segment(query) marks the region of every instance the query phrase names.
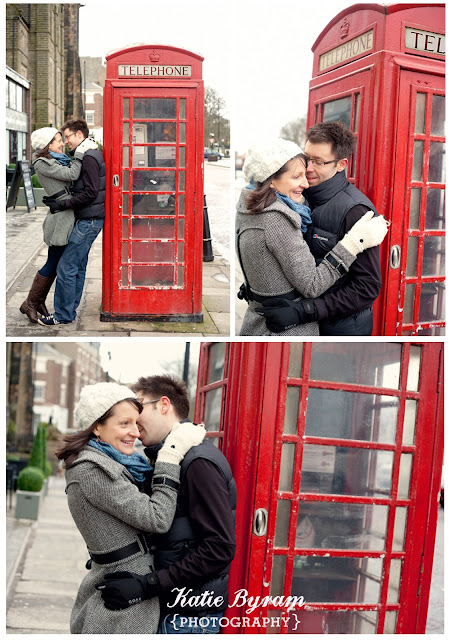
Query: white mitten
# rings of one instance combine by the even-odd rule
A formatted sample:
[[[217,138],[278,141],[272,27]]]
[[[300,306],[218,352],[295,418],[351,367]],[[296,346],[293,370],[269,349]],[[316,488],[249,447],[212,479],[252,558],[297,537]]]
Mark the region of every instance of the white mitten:
[[[174,464],[179,464],[185,455],[191,447],[198,445],[202,442],[206,435],[206,431],[203,425],[195,425],[191,423],[175,423],[171,431],[168,435],[163,446],[159,452],[157,457],[157,461],[162,462],[166,462]]]
[[[89,150],[93,150],[98,149],[97,145],[93,140],[89,138],[85,138],[76,148],[74,156],[77,158],[82,159],[85,152]]]
[[[367,249],[381,244],[385,237],[388,231],[387,223],[384,217],[379,215],[374,217],[374,212],[370,210],[356,222],[339,243],[353,255],[357,255]]]

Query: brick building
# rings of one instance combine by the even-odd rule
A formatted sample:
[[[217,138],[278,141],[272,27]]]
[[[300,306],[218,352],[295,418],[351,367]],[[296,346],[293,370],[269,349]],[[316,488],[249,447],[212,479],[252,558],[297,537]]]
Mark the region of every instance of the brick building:
[[[85,116],[92,136],[98,142],[103,143],[103,93],[106,76],[106,67],[101,57],[81,57],[80,62],[82,70],[83,84],[83,100],[85,108]]]

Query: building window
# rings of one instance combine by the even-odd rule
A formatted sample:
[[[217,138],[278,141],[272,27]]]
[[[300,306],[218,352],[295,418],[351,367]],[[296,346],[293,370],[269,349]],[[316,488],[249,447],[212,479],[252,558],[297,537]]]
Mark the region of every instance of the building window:
[[[94,118],[95,114],[95,112],[93,111],[86,111],[86,121],[88,125],[93,125],[95,122]]]
[[[35,382],[34,391],[34,401],[44,401],[45,399],[45,382]]]

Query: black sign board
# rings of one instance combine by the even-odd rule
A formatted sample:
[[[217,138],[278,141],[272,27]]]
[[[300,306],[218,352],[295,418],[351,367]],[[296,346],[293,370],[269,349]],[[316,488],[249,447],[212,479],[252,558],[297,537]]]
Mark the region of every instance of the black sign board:
[[[6,209],[17,206],[16,205],[18,195],[21,182],[23,181],[24,191],[28,212],[32,209],[36,209],[36,204],[33,190],[30,165],[28,161],[17,161],[14,173],[9,191]]]

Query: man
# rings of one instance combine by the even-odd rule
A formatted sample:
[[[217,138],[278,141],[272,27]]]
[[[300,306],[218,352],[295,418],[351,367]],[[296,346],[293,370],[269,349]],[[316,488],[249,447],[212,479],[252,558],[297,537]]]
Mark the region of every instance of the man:
[[[136,602],[156,596],[160,597],[161,615],[159,633],[220,633],[219,621],[228,604],[228,572],[235,553],[234,517],[236,505],[236,487],[229,464],[223,454],[206,439],[202,444],[192,448],[181,462],[180,489],[175,517],[171,528],[166,535],[147,535],[148,545],[155,557],[155,570],[145,576],[121,572],[121,579],[116,578],[114,573],[106,575],[104,582],[99,585],[106,607],[113,609],[123,609]],[[145,447],[144,452],[152,463],[174,423],[186,420],[189,410],[188,392],[184,382],[168,375],[141,378],[132,388],[144,406],[138,420],[139,438]],[[193,596],[205,594],[203,602],[195,603]],[[151,477],[143,490],[151,487]],[[191,618],[184,623],[180,618]]]
[[[47,326],[72,323],[75,318],[83,290],[89,253],[91,246],[103,227],[105,215],[105,165],[103,157],[96,144],[88,139],[89,130],[85,121],[80,119],[67,121],[63,126],[64,137],[72,155],[76,152],[78,147],[88,147],[83,156],[81,176],[74,182],[71,199],[47,202],[52,212],[64,209],[73,209],[75,213],[75,224],[66,247],[57,267],[57,276],[54,299],[54,313],[38,319],[39,324]]]
[[[309,159],[305,175],[310,187],[303,192],[312,211],[312,224],[304,237],[318,263],[368,210],[376,211],[374,205],[366,196],[347,180],[345,170],[355,147],[355,135],[340,122],[319,123],[311,127],[306,134],[305,154]],[[347,273],[320,297],[293,302],[272,299],[263,305],[268,327],[273,331],[282,331],[289,326],[315,321],[319,321],[320,335],[371,335],[373,322],[372,305],[379,294],[381,286],[379,247],[374,247],[359,254]]]

